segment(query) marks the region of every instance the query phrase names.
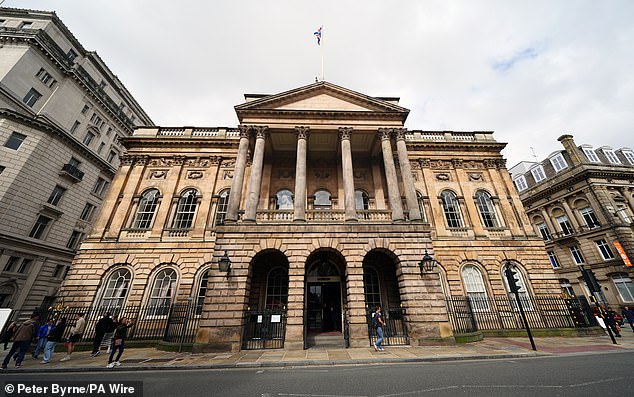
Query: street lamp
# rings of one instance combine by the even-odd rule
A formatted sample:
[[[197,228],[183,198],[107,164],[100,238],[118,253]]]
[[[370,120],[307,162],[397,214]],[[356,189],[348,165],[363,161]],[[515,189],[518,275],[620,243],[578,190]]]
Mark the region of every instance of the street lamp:
[[[423,273],[429,272],[432,272],[436,266],[437,265],[441,265],[441,263],[433,258],[430,254],[429,256],[427,249],[425,249],[425,252],[423,257],[419,263],[420,272],[422,277]]]
[[[231,270],[231,261],[229,257],[228,258],[227,250],[225,250],[223,256],[218,260],[219,270],[221,272],[226,272],[227,274],[227,278],[229,277]]]

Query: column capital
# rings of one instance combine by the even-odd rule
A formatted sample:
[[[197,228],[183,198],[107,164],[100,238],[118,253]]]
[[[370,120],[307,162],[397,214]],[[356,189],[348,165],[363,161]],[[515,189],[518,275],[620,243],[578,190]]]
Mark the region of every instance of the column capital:
[[[393,128],[392,131],[397,141],[403,141],[405,140],[405,136],[407,132],[407,129],[405,128]]]
[[[381,141],[390,140],[392,135],[392,129],[386,128],[379,128],[378,131],[378,135],[381,140]]]
[[[298,139],[308,139],[308,138],[310,134],[310,127],[306,126],[295,126],[295,135],[296,133]]]
[[[244,125],[239,125],[238,128],[240,132],[240,138],[249,138],[249,134],[251,127],[252,126]]]
[[[343,141],[344,140],[350,140],[350,139],[353,129],[352,127],[340,127],[338,128],[339,134],[339,139]]]
[[[265,139],[267,135],[268,126],[253,126],[252,128],[255,132],[256,139]]]

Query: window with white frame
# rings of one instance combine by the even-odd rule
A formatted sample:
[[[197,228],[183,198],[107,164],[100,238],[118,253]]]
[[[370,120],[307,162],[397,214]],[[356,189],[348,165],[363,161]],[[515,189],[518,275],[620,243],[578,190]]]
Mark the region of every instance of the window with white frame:
[[[548,251],[548,256],[550,260],[552,267],[555,269],[561,268],[561,265],[554,251]]]
[[[567,163],[562,154],[560,153],[550,158],[550,161],[556,173],[557,172],[558,172],[566,168],[567,168]]]
[[[550,241],[552,238],[551,234],[546,223],[543,222],[536,225],[538,230],[544,241]]]
[[[197,292],[195,314],[201,316],[207,289],[209,274],[209,268],[202,273],[200,278],[199,287]]]
[[[584,146],[583,151],[587,158],[590,162],[598,163],[601,161],[600,160],[593,149],[588,147],[585,147]]]
[[[634,165],[634,152],[630,151],[626,151],[624,150],[621,152],[623,155],[631,165]]]
[[[546,179],[546,176],[544,171],[543,166],[539,165],[530,170],[536,182],[538,183]]]
[[[481,272],[475,265],[465,265],[461,271],[466,293],[471,302],[472,307],[474,311],[482,311],[489,310],[489,304],[486,289]]]
[[[577,246],[573,246],[569,248],[573,259],[574,261],[577,265],[582,264],[585,262],[581,251]]]
[[[450,191],[446,190],[440,193],[444,213],[448,228],[459,228],[464,227],[462,216],[459,203],[456,194]]]
[[[151,228],[152,223],[156,210],[158,206],[159,198],[159,191],[156,189],[151,189],[144,193],[140,200],[139,205],[134,222],[133,223],[133,228],[138,229],[147,229]]]
[[[581,209],[579,211],[587,225],[590,229],[596,228],[601,226],[592,208],[590,207],[586,207]]]
[[[632,223],[633,221],[632,215],[628,205],[624,203],[616,203],[616,213],[622,218],[625,223]]]
[[[609,162],[613,164],[621,164],[621,162],[613,150],[608,149],[604,149],[602,150]]]
[[[288,270],[282,266],[278,266],[270,271],[267,278],[266,295],[266,309],[280,309],[287,305],[288,299],[288,286],[289,282],[288,275]]]
[[[219,225],[223,224],[227,211],[229,199],[229,189],[220,192],[216,208],[215,225]]]
[[[568,235],[573,234],[574,230],[569,221],[568,217],[566,215],[562,215],[555,218],[560,227],[561,231],[563,235]]]
[[[601,240],[596,240],[595,243],[604,261],[610,260],[615,258],[614,254],[613,253],[610,248],[610,246],[605,239],[599,239]]]
[[[476,205],[480,214],[483,225],[487,228],[494,228],[499,227],[499,223],[497,219],[495,208],[492,197],[488,192],[482,191],[478,191],[475,196],[476,200]]]
[[[99,306],[103,308],[119,308],[123,307],[131,285],[131,271],[125,268],[121,268],[113,272],[106,281],[101,301]]]
[[[563,296],[566,298],[572,298],[576,296],[576,295],[569,280],[567,279],[560,279],[560,284],[562,291]]]
[[[175,270],[170,268],[165,268],[156,273],[149,301],[148,315],[166,315],[169,313],[169,309],[176,290],[177,275]]]
[[[611,276],[613,282],[618,292],[620,297],[623,302],[634,302],[634,284],[630,278],[626,274],[620,273]]]
[[[514,183],[518,191],[520,192],[527,189],[528,188],[526,180],[524,175],[522,175],[514,179]]]
[[[173,221],[172,228],[177,229],[188,229],[192,227],[193,222],[197,207],[197,191],[194,189],[189,189],[183,193],[178,202],[175,216]]]
[[[370,308],[374,309],[377,305],[381,305],[381,295],[379,278],[378,274],[374,268],[364,266],[363,269],[364,293],[366,305]]]
[[[17,150],[18,150],[26,138],[27,136],[19,133],[17,132],[12,132],[12,133],[7,140],[4,145],[6,147],[10,149]]]

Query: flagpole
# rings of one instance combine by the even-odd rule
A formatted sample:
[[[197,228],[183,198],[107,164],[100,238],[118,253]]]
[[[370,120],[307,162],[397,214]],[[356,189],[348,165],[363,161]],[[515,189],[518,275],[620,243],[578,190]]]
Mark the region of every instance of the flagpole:
[[[322,24],[321,31],[321,46],[320,44],[321,50],[321,63],[322,71],[321,75],[322,79],[322,83],[324,80],[324,59],[323,40],[323,26]]]

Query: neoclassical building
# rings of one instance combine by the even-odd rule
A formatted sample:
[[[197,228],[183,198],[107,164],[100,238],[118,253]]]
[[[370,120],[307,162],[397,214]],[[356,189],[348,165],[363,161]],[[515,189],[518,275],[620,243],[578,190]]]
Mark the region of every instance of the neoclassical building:
[[[242,349],[249,330],[268,311],[283,314],[285,326],[282,338],[288,350],[320,344],[314,335],[329,334],[343,345],[345,339],[351,346],[368,346],[368,310],[379,303],[390,317],[399,319],[411,345],[454,341],[445,298],[466,295],[478,300],[507,293],[501,265],[506,258],[517,264],[520,281],[529,295],[559,294],[559,286],[540,238],[532,228],[499,151],[506,145],[495,141],[491,132],[422,131],[403,128],[409,111],[398,105],[398,98],[371,97],[324,81],[273,95],[245,95],[246,102],[234,107],[239,121],[238,128],[139,128],[123,142],[127,150],[92,232],[84,242],[62,289],[65,305],[115,307],[144,304],[151,316],[165,315],[164,306],[178,302],[195,301],[200,318],[194,348],[201,351]],[[426,252],[439,263],[435,269],[423,272],[418,266]]]

